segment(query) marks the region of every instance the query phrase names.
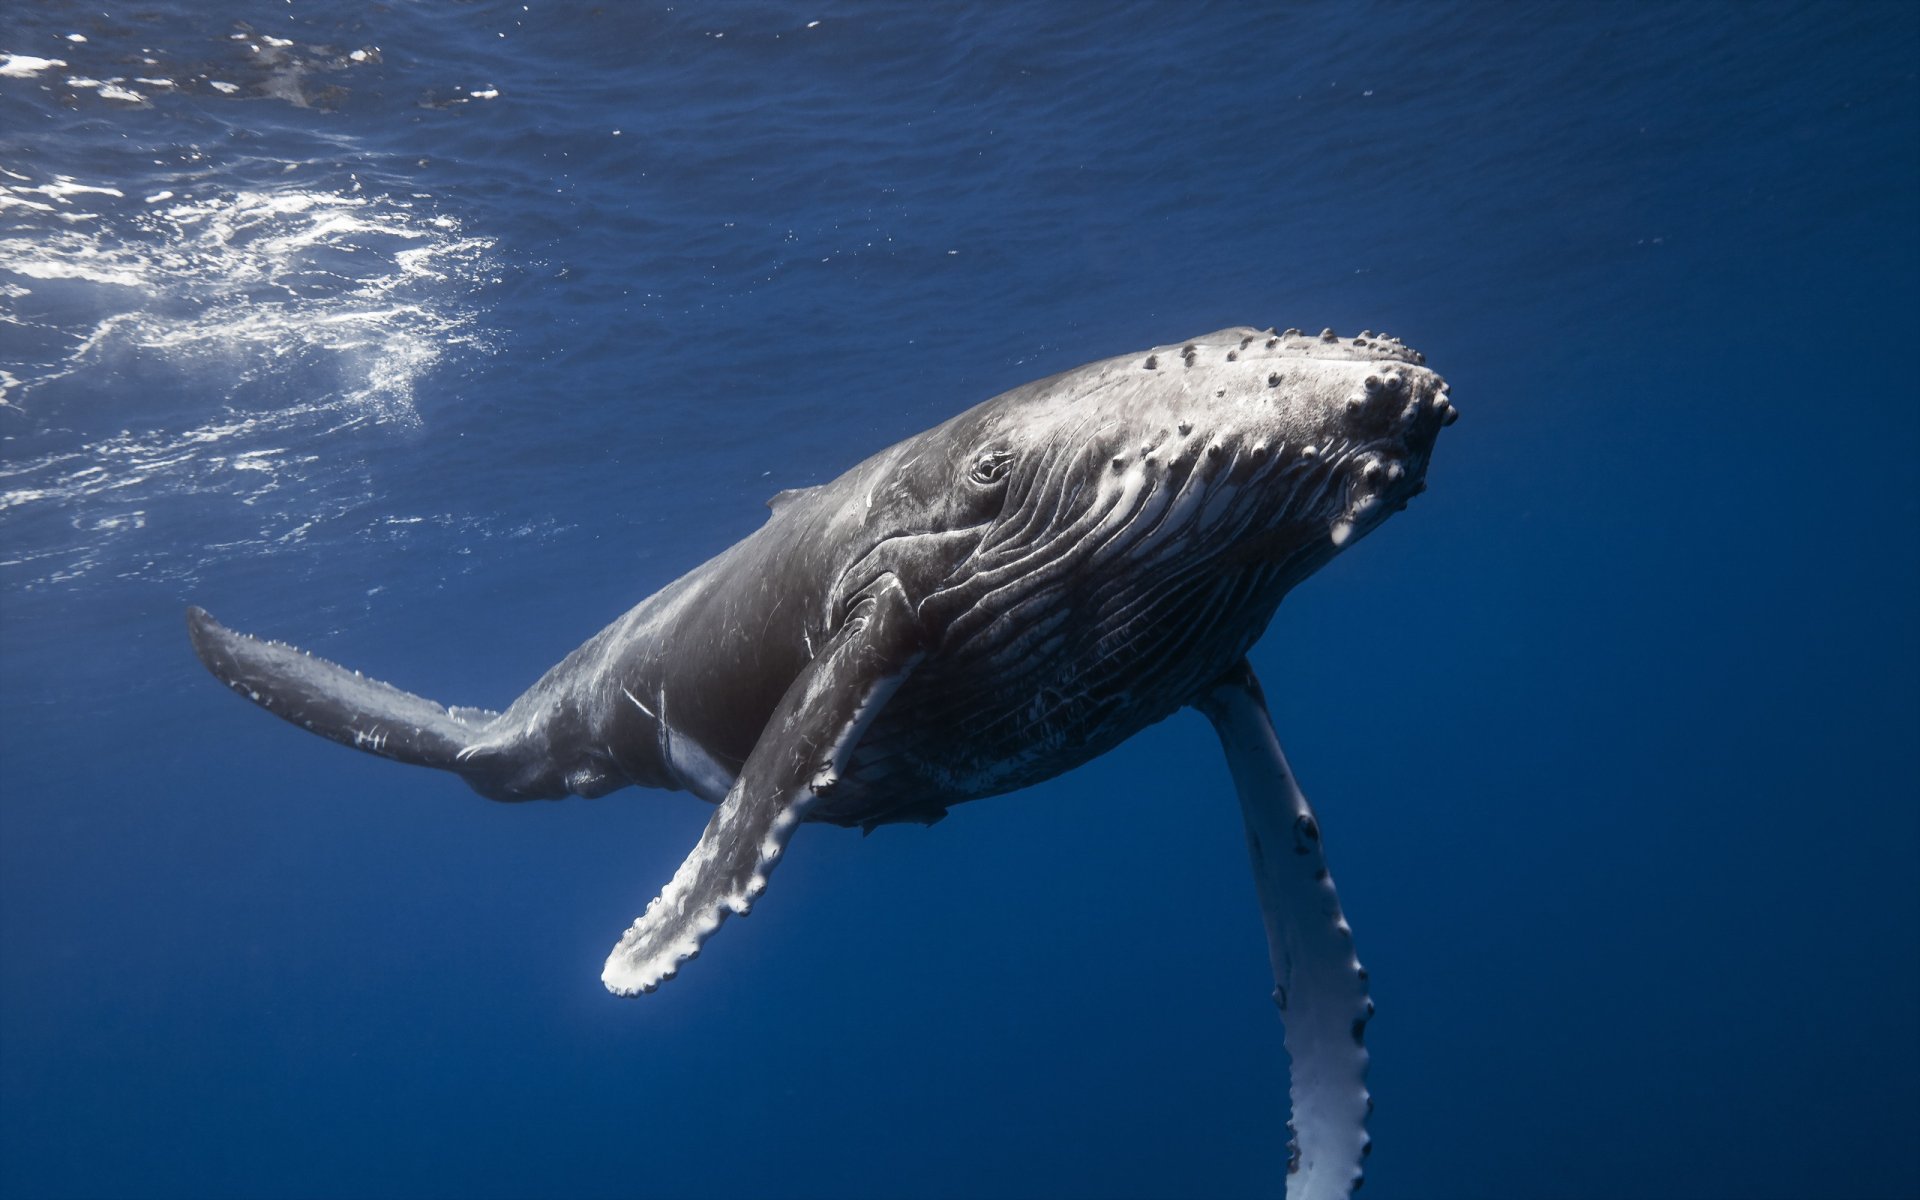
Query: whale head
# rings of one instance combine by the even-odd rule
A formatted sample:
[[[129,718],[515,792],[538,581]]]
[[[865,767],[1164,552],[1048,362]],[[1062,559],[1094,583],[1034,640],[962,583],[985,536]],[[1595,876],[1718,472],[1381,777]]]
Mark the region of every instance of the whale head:
[[[1372,531],[1425,488],[1425,473],[1439,430],[1457,417],[1443,380],[1425,366],[1423,355],[1382,334],[1347,338],[1241,327],[1107,361],[1017,389],[969,414],[957,433],[966,490],[997,493],[997,514],[976,549],[974,571],[1017,560],[1032,566],[1052,558],[1088,572],[1277,564],[1281,591]]]

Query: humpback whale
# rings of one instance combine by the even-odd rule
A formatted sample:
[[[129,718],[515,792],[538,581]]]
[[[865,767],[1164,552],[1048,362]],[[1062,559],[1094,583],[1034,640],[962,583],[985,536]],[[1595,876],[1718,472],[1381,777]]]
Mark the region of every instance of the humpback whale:
[[[212,674],[278,717],[374,755],[449,771],[495,801],[601,795],[628,785],[687,791],[716,807],[698,844],[608,956],[601,979],[617,995],[650,992],[695,957],[726,917],[751,910],[802,821],[861,827],[940,820],[954,804],[1012,791],[1072,769],[1188,705],[1213,723],[1240,800],[1292,1069],[1293,1137],[1287,1195],[1297,1200],[1351,1194],[1368,1150],[1365,1027],[1374,1007],[1326,863],[1319,823],[1288,766],[1247,658],[1288,591],[1419,494],[1438,431],[1457,417],[1445,384],[1418,353],[1390,336],[1238,327],[1093,363],[1006,392],[870,457],[827,484],[778,493],[763,527],[633,608],[561,661],[502,712],[440,705],[282,644],[231,632],[198,607],[187,612],[193,647]]]

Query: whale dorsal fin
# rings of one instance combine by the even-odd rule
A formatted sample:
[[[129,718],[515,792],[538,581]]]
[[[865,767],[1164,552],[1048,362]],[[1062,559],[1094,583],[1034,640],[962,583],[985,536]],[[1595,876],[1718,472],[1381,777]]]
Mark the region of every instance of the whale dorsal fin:
[[[784,488],[766,498],[766,507],[777,513],[784,507],[811,493],[819,492],[824,484],[815,484],[810,488]]]
[[[729,915],[746,913],[762,891],[796,826],[823,795],[833,789],[865,731],[925,652],[925,639],[909,598],[896,580],[888,577],[872,591],[825,648],[794,677],[694,850],[643,915],[632,924],[607,959],[602,978],[609,991],[625,996],[650,991],[678,972]]]
[[[801,497],[818,490],[819,485],[782,490],[776,493],[766,501],[766,505],[770,510],[777,512],[785,505]]]

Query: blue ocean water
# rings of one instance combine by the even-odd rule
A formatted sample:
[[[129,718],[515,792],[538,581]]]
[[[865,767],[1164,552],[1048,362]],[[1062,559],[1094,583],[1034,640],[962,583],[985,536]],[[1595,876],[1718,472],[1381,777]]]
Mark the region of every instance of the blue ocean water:
[[[596,978],[608,946],[694,844],[708,811],[688,796],[632,791],[556,804],[490,805],[453,779],[348,753],[237,703],[193,661],[180,616],[188,602],[443,701],[499,707],[611,617],[759,524],[774,490],[815,483],[991,394],[1078,363],[1239,323],[1387,330],[1425,351],[1465,413],[1436,451],[1428,494],[1292,595],[1254,656],[1294,764],[1316,802],[1374,994],[1370,1195],[1417,1197],[1890,1197],[1920,1194],[1920,806],[1911,763],[1920,661],[1920,411],[1904,373],[1920,308],[1920,15],[1908,4],[336,4],[154,1],[132,9],[37,1],[0,15],[0,1193],[21,1197],[1216,1197],[1278,1194],[1285,1164],[1286,1065],[1235,803],[1210,730],[1185,713],[1053,784],[962,808],[936,828],[802,829],[767,898],[658,995],[615,1001]]]

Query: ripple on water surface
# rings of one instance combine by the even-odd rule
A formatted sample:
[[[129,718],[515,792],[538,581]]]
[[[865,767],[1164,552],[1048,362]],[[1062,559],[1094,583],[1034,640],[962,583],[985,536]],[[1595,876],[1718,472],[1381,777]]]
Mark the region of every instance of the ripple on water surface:
[[[500,271],[495,240],[464,210],[434,197],[336,112],[342,104],[378,103],[389,72],[371,32],[358,18],[306,19],[269,30],[238,22],[213,30],[162,9],[117,17],[49,7],[22,16],[0,44],[0,93],[20,120],[0,155],[0,586],[24,592],[95,578],[187,579],[211,561],[299,546],[319,527],[393,533],[426,521],[481,531],[474,516],[391,511],[379,503],[369,459],[380,447],[423,430],[416,393],[433,373],[492,348],[482,318]]]
[[[0,193],[6,224],[0,231],[0,327],[8,344],[0,377],[0,413],[9,440],[0,473],[0,520],[9,528],[2,568],[27,587],[80,576],[111,562],[117,573],[190,574],[174,540],[164,561],[121,561],[118,544],[147,525],[151,509],[167,497],[213,492],[246,508],[248,529],[226,528],[225,538],[267,544],[298,541],[315,522],[352,506],[368,486],[353,466],[352,434],[372,428],[403,431],[417,427],[414,384],[450,352],[485,349],[476,321],[479,292],[492,270],[490,239],[472,235],[423,200],[297,185],[233,190],[202,183],[135,196],[110,183],[58,175],[42,179],[7,169]],[[276,504],[274,494],[298,482],[298,503]]]

